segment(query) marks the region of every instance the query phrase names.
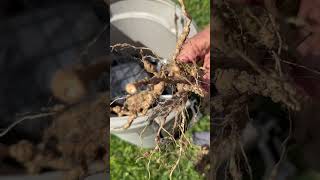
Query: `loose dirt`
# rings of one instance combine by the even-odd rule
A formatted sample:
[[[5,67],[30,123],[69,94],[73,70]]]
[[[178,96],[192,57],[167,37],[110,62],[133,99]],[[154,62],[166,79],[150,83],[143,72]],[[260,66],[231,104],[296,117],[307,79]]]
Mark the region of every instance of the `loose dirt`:
[[[298,27],[293,23],[286,20],[296,17],[297,7],[285,6],[286,1],[277,4],[269,3],[259,6],[234,4],[229,1],[221,0],[214,4],[211,27],[213,35],[211,58],[214,76],[211,81],[214,92],[211,98],[212,127],[214,135],[211,139],[211,147],[213,150],[213,156],[211,162],[214,164],[211,176],[216,177],[217,169],[227,160],[229,166],[227,176],[233,179],[241,179],[242,173],[238,167],[240,165],[236,163],[241,159],[247,159],[242,150],[242,145],[240,139],[242,131],[250,121],[250,117],[249,113],[255,109],[252,100],[260,96],[266,97],[275,103],[281,104],[283,108],[292,111],[300,111],[308,98],[308,96],[295,82],[292,75],[293,68],[299,58],[292,42],[293,33],[297,38],[297,31]],[[230,151],[223,151],[228,148]]]

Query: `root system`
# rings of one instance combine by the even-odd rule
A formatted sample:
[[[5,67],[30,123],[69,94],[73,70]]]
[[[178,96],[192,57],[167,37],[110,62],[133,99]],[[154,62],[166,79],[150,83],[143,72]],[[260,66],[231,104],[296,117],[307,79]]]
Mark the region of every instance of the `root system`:
[[[242,179],[242,174],[238,162],[246,157],[242,150],[241,135],[242,131],[250,120],[249,112],[255,109],[251,102],[255,98],[261,96],[268,98],[275,103],[281,104],[284,109],[289,109],[289,111],[299,111],[308,97],[299,87],[292,78],[292,64],[295,64],[298,57],[290,41],[290,37],[295,31],[295,27],[288,28],[288,24],[287,19],[294,17],[283,12],[290,12],[290,9],[282,9],[280,14],[279,11],[280,4],[276,4],[271,1],[264,6],[236,5],[226,0],[221,0],[214,3],[215,9],[212,19],[212,27],[214,39],[212,47],[214,74],[212,81],[212,85],[216,91],[211,97],[212,129],[214,129],[214,135],[211,139],[211,149],[213,149],[213,156],[211,160],[213,164],[212,176],[216,177],[216,173],[221,165],[227,161],[228,170],[226,176],[233,179]],[[247,167],[249,173],[251,175],[250,166]],[[229,148],[229,152],[224,150]],[[282,4],[282,7],[287,7]]]
[[[6,147],[8,152],[8,156],[14,159],[20,163],[26,168],[28,173],[33,174],[37,174],[49,169],[65,171],[64,179],[69,180],[83,179],[91,173],[98,171],[105,171],[107,162],[104,162],[106,156],[108,155],[107,142],[108,133],[109,129],[106,117],[107,117],[106,104],[106,93],[81,103],[68,107],[58,108],[61,110],[55,112],[52,118],[52,123],[49,128],[45,130],[42,140],[38,145],[28,140],[22,140],[15,144]],[[89,167],[96,163],[96,165],[93,169]]]

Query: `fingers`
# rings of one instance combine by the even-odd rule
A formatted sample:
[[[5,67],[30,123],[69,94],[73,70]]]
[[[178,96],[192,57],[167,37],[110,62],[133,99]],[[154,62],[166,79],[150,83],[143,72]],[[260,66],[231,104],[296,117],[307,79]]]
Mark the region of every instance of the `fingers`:
[[[298,17],[305,18],[306,18],[311,8],[308,2],[308,0],[301,0],[300,2],[300,6],[298,14]]]
[[[312,32],[320,32],[320,10],[319,12],[320,4],[320,0],[301,0],[299,9],[298,16],[299,17],[306,21],[307,24],[306,25],[305,29]]]
[[[210,88],[210,50],[209,53],[206,54],[204,58],[204,62],[203,66],[205,74],[204,75],[202,78],[203,82],[202,85],[204,89],[208,92],[209,92]]]
[[[302,56],[313,55],[315,55],[319,56],[320,54],[320,33],[317,33],[313,34],[309,37],[301,44],[299,46],[297,49]]]
[[[207,28],[190,39],[186,41],[186,42],[183,46],[179,55],[177,58],[179,60],[185,62],[193,62],[197,59],[203,59],[205,55],[210,49],[210,27],[207,27]]]
[[[301,0],[300,4],[300,8],[298,13],[298,17],[306,21],[306,25],[301,29],[300,33],[302,38],[306,38],[303,42],[297,49],[300,53],[303,56],[307,56],[308,54],[319,55],[320,53],[319,51],[320,47],[320,10],[319,12],[320,4],[320,0]]]
[[[209,92],[210,86],[210,27],[207,27],[201,32],[196,35],[190,39],[186,41],[186,42],[183,46],[180,53],[177,58],[179,60],[183,62],[194,62],[199,59],[204,61],[203,65],[204,71],[204,75],[201,79],[201,84],[204,89],[208,92]]]
[[[303,89],[307,94],[314,98],[316,98],[320,99],[320,85],[317,78],[314,78],[314,73],[309,71],[305,71],[305,70],[298,67],[294,67],[293,70],[292,74],[295,81],[300,87],[299,88]],[[317,67],[320,67],[320,61],[319,63],[320,56],[312,55],[308,55],[310,56],[307,56],[302,59],[308,67],[311,67],[317,69]]]
[[[208,71],[206,71],[202,79],[202,83],[201,84],[204,89],[208,92],[209,92],[210,88],[210,70]]]
[[[204,60],[203,68],[206,70],[210,71],[210,51],[205,55]]]
[[[196,59],[199,53],[198,54],[198,49],[194,44],[196,40],[195,41],[192,37],[191,39],[187,40],[185,44],[183,46],[179,55],[178,55],[177,59],[183,62],[194,62]]]

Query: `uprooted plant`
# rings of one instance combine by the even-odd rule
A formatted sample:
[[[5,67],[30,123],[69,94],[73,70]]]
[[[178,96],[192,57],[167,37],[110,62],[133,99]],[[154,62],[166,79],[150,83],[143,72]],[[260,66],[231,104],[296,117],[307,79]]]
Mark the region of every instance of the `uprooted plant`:
[[[204,72],[198,64],[188,64],[177,61],[177,57],[190,31],[191,18],[188,14],[183,0],[179,0],[183,12],[186,18],[186,20],[183,31],[178,40],[175,51],[171,59],[167,63],[157,55],[151,49],[143,47],[137,47],[127,44],[118,44],[111,46],[112,51],[119,53],[129,49],[137,52],[138,56],[138,60],[142,63],[144,70],[149,73],[152,77],[127,84],[125,89],[128,94],[125,98],[125,102],[123,104],[115,106],[111,106],[111,112],[115,113],[119,116],[125,115],[129,117],[127,123],[121,128],[128,129],[137,117],[140,116],[148,115],[148,125],[157,125],[157,134],[155,139],[156,147],[144,157],[151,159],[156,152],[164,152],[168,149],[168,144],[172,144],[179,149],[177,161],[171,166],[170,177],[177,166],[182,154],[190,143],[188,139],[185,135],[188,123],[187,118],[188,118],[187,107],[187,102],[191,95],[196,95],[203,98],[207,92],[203,88],[201,84],[201,78]],[[170,129],[164,128],[169,114],[174,112],[176,114],[173,125]],[[172,94],[172,98],[162,101],[160,97],[166,89],[169,89]],[[154,61],[162,65],[159,69]],[[164,137],[160,137],[164,134]]]

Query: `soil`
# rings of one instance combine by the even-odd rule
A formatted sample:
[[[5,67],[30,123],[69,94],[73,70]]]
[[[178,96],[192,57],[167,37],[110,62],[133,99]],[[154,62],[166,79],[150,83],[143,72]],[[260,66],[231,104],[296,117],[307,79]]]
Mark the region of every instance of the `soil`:
[[[95,172],[103,172],[107,171],[108,157],[108,148],[109,126],[108,117],[109,117],[107,105],[108,99],[108,82],[104,79],[109,79],[106,67],[108,63],[103,62],[99,64],[99,70],[98,72],[95,63],[80,70],[92,71],[96,74],[86,74],[92,78],[84,80],[77,74],[72,74],[73,71],[69,71],[73,76],[59,76],[59,78],[63,78],[67,82],[73,81],[75,77],[80,84],[76,84],[72,87],[77,93],[77,89],[82,88],[84,84],[90,91],[75,98],[71,98],[64,94],[57,97],[61,101],[55,100],[56,104],[48,108],[42,108],[44,112],[39,114],[22,116],[30,121],[35,120],[43,115],[42,121],[48,122],[48,127],[42,129],[42,136],[36,141],[27,137],[18,139],[7,144],[1,144],[0,151],[0,159],[9,160],[8,164],[4,163],[0,164],[7,169],[6,174],[13,171],[9,169],[15,169],[21,173],[39,174],[51,170],[61,170],[66,172],[64,178],[69,180],[83,178]],[[62,89],[61,92],[71,84],[69,83],[60,85],[52,90]],[[96,165],[92,170],[91,166],[96,163]]]
[[[282,108],[291,111],[299,112],[307,101],[309,97],[295,82],[292,74],[294,65],[300,57],[293,46],[292,37],[297,37],[297,27],[291,24],[285,23],[285,19],[298,12],[293,10],[299,8],[285,5],[286,1],[275,5],[270,8],[262,5],[258,6],[233,4],[228,1],[221,0],[216,2],[215,7],[216,8],[212,15],[211,29],[215,40],[211,45],[212,49],[211,56],[214,70],[211,87],[215,90],[211,97],[212,128],[214,131],[214,137],[211,137],[211,147],[214,155],[211,160],[214,164],[212,177],[216,177],[216,170],[227,160],[229,163],[227,176],[233,179],[240,179],[241,173],[234,161],[245,158],[241,151],[241,144],[240,139],[242,131],[250,120],[250,112],[254,111],[256,107],[251,103],[254,99],[260,96],[266,97],[275,103],[281,104]],[[281,16],[277,12],[281,11]],[[230,149],[230,151],[225,151],[225,149]]]
[[[106,137],[109,137],[108,117],[106,105],[107,97],[105,93],[70,107],[65,107],[63,110],[53,117],[53,121],[49,128],[44,131],[44,135],[42,140],[39,144],[26,140],[22,140],[8,147],[9,155],[26,168],[28,173],[37,174],[49,169],[66,171],[65,179],[75,179],[82,178],[90,173],[88,170],[90,165],[95,162],[100,162],[100,166],[98,166],[98,170],[102,171],[106,169],[105,157],[108,153],[108,146]]]
[[[107,34],[110,34],[102,27],[109,22],[108,2],[101,1],[73,3],[69,1],[54,3],[43,1],[4,1],[1,8],[6,12],[0,14],[4,26],[2,39],[5,39],[1,59],[1,73],[3,77],[0,83],[6,88],[1,89],[1,113],[0,175],[24,175],[25,173],[40,174],[44,172],[61,170],[67,173],[65,179],[76,179],[89,175],[94,171],[106,171],[108,160],[107,137],[109,137],[107,98],[109,80],[108,63],[102,60],[107,57],[95,58],[106,55],[105,42],[109,41]],[[4,131],[10,124],[18,122],[13,128]],[[94,170],[88,167],[95,163],[99,164]],[[28,30],[21,30],[21,25],[26,25]],[[76,14],[72,12],[81,12],[81,17]],[[39,20],[34,17],[41,17]]]

